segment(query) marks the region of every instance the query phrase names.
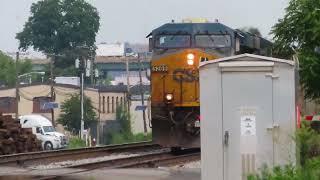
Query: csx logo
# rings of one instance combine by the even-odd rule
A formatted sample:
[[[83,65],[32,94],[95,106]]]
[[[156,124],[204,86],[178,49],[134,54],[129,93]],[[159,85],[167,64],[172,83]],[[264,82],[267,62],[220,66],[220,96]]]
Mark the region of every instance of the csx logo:
[[[199,78],[198,75],[197,71],[193,69],[176,69],[173,73],[173,78],[175,81],[182,82],[189,82],[198,81]]]

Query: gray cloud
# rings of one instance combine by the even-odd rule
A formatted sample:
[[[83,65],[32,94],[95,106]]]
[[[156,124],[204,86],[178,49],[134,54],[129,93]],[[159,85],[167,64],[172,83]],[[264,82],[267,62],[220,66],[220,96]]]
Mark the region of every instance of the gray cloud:
[[[101,27],[97,39],[98,43],[103,41],[108,42],[123,41],[148,43],[145,37],[152,29],[172,20],[180,21],[184,18],[193,17],[203,17],[211,20],[218,19],[222,23],[235,28],[246,26],[254,26],[259,28],[264,36],[270,37],[268,34],[271,28],[284,13],[284,8],[288,5],[288,0],[205,0],[87,0],[97,7],[101,17]],[[15,38],[15,34],[23,29],[23,25],[29,15],[29,10],[32,3],[37,0],[1,0],[0,15],[1,28],[0,29],[1,38],[0,43],[0,50],[9,51],[17,51],[18,43]]]

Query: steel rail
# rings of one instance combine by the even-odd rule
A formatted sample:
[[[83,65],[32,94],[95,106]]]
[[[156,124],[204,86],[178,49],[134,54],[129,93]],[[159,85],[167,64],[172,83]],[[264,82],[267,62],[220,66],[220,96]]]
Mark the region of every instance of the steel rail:
[[[191,162],[198,161],[201,159],[200,153],[191,153],[193,154],[189,154],[171,157],[160,159],[149,161],[148,160],[136,163],[121,166],[121,168],[153,168],[169,166],[186,164],[187,163]]]
[[[125,144],[112,145],[96,147],[85,148],[73,149],[69,149],[49,151],[34,152],[0,156],[0,166],[9,166],[15,165],[25,166],[23,165],[39,162],[42,164],[50,163],[56,161],[74,160],[93,157],[97,157],[107,155],[112,153],[131,152],[154,149],[160,149],[160,146],[148,141],[148,142],[131,143]]]
[[[95,162],[88,163],[77,165],[68,166],[67,168],[72,168],[90,170],[100,169],[105,168],[109,169],[120,168],[128,168],[149,167],[147,168],[153,167],[157,167],[167,165],[173,165],[182,164],[187,162],[200,160],[200,152],[194,152],[196,151],[188,152],[184,153],[180,155],[173,155],[169,150],[167,151],[154,153],[135,156],[128,157]]]

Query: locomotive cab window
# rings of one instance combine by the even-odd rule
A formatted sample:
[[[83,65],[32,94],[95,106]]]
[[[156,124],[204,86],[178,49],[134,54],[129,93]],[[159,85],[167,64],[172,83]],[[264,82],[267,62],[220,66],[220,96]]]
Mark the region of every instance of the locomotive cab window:
[[[195,38],[195,43],[197,47],[206,48],[220,48],[231,47],[231,39],[230,35],[196,35]]]
[[[190,47],[191,43],[191,36],[189,35],[160,35],[155,38],[155,47],[158,48],[181,48]]]

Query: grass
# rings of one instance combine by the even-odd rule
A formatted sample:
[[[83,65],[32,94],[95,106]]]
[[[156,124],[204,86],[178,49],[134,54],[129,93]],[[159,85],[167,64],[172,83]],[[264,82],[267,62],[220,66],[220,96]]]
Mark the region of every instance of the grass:
[[[133,134],[125,135],[127,134],[117,133],[113,133],[111,136],[111,144],[119,144],[130,143],[146,141],[150,141],[152,140],[152,136],[151,133],[147,133],[145,136],[143,133]]]
[[[86,145],[85,141],[80,139],[81,138],[71,138],[69,141],[68,149],[82,148],[87,146]]]

